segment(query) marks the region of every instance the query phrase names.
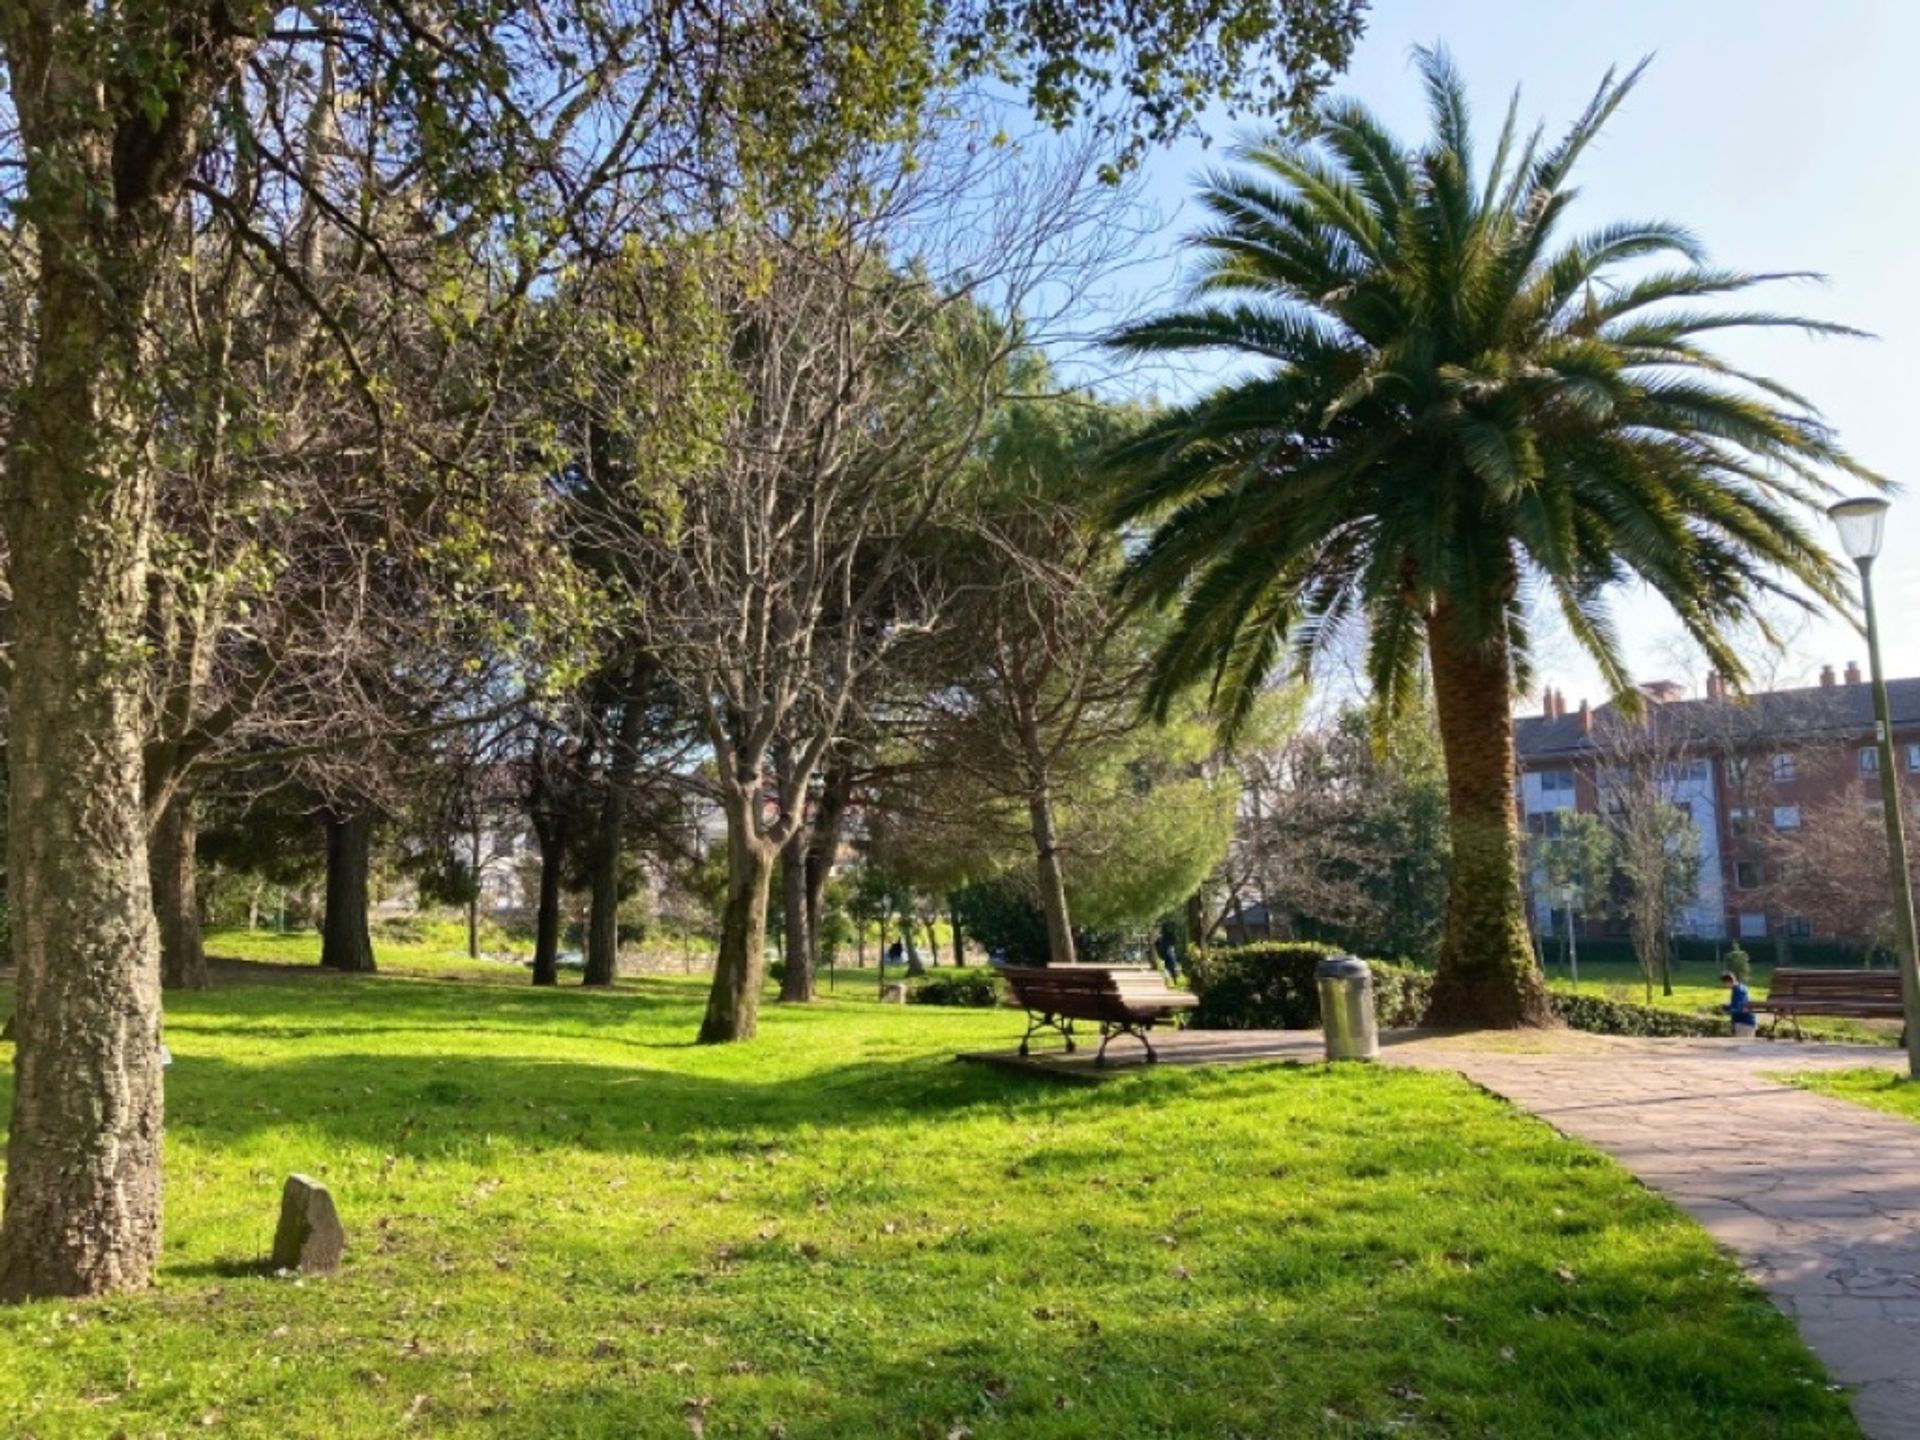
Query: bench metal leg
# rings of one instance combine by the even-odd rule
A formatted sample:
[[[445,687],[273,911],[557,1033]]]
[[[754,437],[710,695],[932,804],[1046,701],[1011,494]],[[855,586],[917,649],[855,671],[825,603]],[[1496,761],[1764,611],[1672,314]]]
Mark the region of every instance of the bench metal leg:
[[[1048,1013],[1028,1012],[1029,1027],[1020,1044],[1018,1052],[1023,1059],[1030,1054],[1030,1043],[1034,1036],[1044,1030],[1052,1030],[1061,1035],[1065,1042],[1066,1053],[1074,1053],[1077,1047],[1072,1018],[1063,1019]]]
[[[1097,1066],[1104,1067],[1106,1047],[1112,1039],[1125,1035],[1139,1040],[1145,1049],[1148,1064],[1157,1063],[1158,1057],[1148,1035],[1148,1027],[1120,1022],[1103,1022],[1101,1027],[1102,1041],[1095,1062]]]

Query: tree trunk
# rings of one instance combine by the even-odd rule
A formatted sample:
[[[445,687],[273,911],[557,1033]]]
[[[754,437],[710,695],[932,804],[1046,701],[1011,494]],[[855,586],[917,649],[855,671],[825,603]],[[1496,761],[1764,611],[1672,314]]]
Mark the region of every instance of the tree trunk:
[[[633,781],[645,708],[638,702],[639,676],[629,677],[628,692],[623,701],[621,717],[607,771],[606,789],[600,811],[590,894],[588,934],[583,985],[608,986],[614,983],[618,967],[620,886],[625,840],[626,798]]]
[[[1207,942],[1204,894],[1199,889],[1188,897],[1185,906],[1185,926],[1188,952],[1180,956],[1183,966],[1190,966],[1193,951],[1204,948]]]
[[[608,844],[607,821],[603,812],[603,830],[596,843],[590,886],[587,941],[582,984],[590,986],[612,986],[618,966],[621,851],[617,842]]]
[[[698,1041],[704,1045],[751,1040],[757,1033],[757,1016],[765,975],[766,916],[776,851],[752,832],[751,807],[758,803],[758,795],[730,796],[727,811],[729,858],[728,887],[712,986]]]
[[[937,929],[935,920],[930,916],[922,920],[926,931],[928,946],[928,964],[933,967],[937,967],[939,949],[937,939]]]
[[[903,912],[900,918],[900,935],[906,950],[906,974],[908,978],[916,978],[924,975],[925,971],[917,941],[915,917],[909,909]]]
[[[372,973],[376,968],[370,937],[368,895],[372,830],[371,819],[360,814],[344,818],[331,814],[326,817],[327,846],[326,887],[321,966],[342,971]]]
[[[852,763],[844,757],[838,757],[825,771],[821,794],[807,844],[805,866],[807,943],[808,953],[816,973],[821,962],[820,930],[825,908],[825,891],[832,874],[839,849],[845,816],[850,803],[853,777]]]
[[[1479,647],[1464,642],[1444,607],[1429,621],[1428,636],[1438,723],[1447,772],[1451,851],[1451,867],[1445,932],[1427,1020],[1432,1025],[1510,1028],[1551,1023],[1545,987],[1532,960],[1519,877],[1519,836],[1514,788],[1516,772],[1511,713],[1511,670],[1505,635]]]
[[[1075,964],[1075,947],[1059,849],[1048,768],[1035,721],[1030,710],[1023,709],[1017,719],[1027,773],[1030,831],[1036,849],[1038,896],[1046,923],[1050,964]]]
[[[197,891],[197,830],[196,795],[188,785],[177,786],[156,820],[151,837],[150,874],[161,945],[161,981],[165,989],[205,989],[208,983]]]
[[[966,968],[963,930],[954,897],[949,894],[948,901],[948,913],[954,964],[956,968]]]
[[[160,1249],[162,1100],[158,955],[148,862],[141,730],[146,681],[140,656],[153,491],[134,421],[119,395],[138,392],[131,336],[121,338],[115,300],[137,315],[138,298],[112,294],[120,276],[42,236],[38,328],[31,380],[16,400],[4,474],[13,676],[8,699],[8,862],[12,956],[17,967],[14,1078],[0,1255],[0,1300],[99,1294],[147,1285]],[[14,99],[30,80],[13,69]]]
[[[790,839],[781,853],[783,970],[779,998],[784,1003],[807,1003],[817,998],[808,911],[807,856],[808,828],[802,825]]]
[[[480,956],[479,943],[479,898],[477,892],[470,897],[467,906],[467,952],[470,960],[478,960]]]
[[[535,986],[553,986],[557,984],[561,916],[560,911],[562,872],[565,858],[566,838],[563,829],[556,823],[535,826],[540,855],[539,889],[536,917],[536,939],[531,978]]]

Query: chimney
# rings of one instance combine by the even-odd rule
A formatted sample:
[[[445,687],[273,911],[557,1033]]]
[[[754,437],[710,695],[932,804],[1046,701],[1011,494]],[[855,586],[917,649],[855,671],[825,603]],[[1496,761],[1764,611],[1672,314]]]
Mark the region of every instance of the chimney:
[[[1552,693],[1553,699],[1554,715],[1556,719],[1564,717],[1566,710],[1564,693],[1555,688]]]
[[[1862,680],[1861,670],[1857,661],[1849,661],[1845,667],[1844,676],[1846,685],[1859,685]]]
[[[1831,663],[1822,667],[1820,674],[1820,687],[1825,688],[1832,688],[1836,682],[1835,672]]]
[[[1555,718],[1555,696],[1552,686],[1544,687],[1542,699],[1542,717],[1546,719],[1551,720]]]
[[[1712,671],[1707,675],[1705,689],[1707,699],[1716,701],[1723,698],[1723,683],[1721,677],[1717,671]]]
[[[1580,732],[1583,736],[1591,734],[1593,725],[1593,716],[1589,702],[1583,698],[1579,705],[1578,718]]]

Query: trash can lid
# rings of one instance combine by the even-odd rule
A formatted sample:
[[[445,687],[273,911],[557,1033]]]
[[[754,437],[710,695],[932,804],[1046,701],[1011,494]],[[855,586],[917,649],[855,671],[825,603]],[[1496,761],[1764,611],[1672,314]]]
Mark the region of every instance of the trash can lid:
[[[1325,958],[1318,963],[1316,970],[1316,979],[1362,980],[1371,981],[1371,969],[1366,961],[1351,955],[1339,955]]]

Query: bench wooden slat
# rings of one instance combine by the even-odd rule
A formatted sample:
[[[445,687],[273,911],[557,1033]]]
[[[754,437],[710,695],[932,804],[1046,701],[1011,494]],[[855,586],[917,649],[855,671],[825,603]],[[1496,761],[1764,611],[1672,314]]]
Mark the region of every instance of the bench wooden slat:
[[[1020,1048],[1024,1055],[1036,1030],[1043,1028],[1057,1029],[1067,1040],[1068,1050],[1074,1049],[1072,1023],[1077,1020],[1098,1023],[1102,1029],[1101,1064],[1107,1041],[1117,1034],[1129,1034],[1146,1045],[1149,1060],[1156,1058],[1145,1032],[1155,1024],[1199,1004],[1197,996],[1169,987],[1156,969],[1142,965],[1118,966],[1075,965],[1071,966],[1009,966],[1002,969],[1016,1000],[1030,1013],[1029,1031]]]
[[[1767,998],[1753,1003],[1754,1010],[1792,1021],[1797,1015],[1863,1018],[1900,1018],[1904,1013],[1901,978],[1898,971],[1782,969],[1774,971]]]

